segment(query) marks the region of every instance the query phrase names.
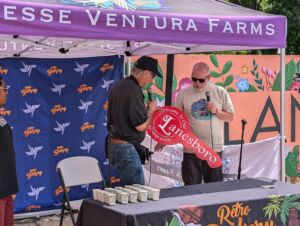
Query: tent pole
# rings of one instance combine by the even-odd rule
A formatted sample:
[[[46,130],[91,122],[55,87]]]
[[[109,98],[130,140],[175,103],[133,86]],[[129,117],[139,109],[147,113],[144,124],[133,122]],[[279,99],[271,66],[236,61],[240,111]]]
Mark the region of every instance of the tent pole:
[[[280,120],[281,124],[280,129],[280,150],[281,158],[280,156],[281,162],[281,181],[285,182],[285,48],[281,48],[280,51],[280,61],[281,75],[281,79],[280,98]]]
[[[172,92],[173,80],[174,62],[174,54],[168,54],[167,57],[167,62],[166,79],[166,84],[165,105],[167,106],[171,106],[172,102]]]
[[[132,60],[131,56],[128,56],[126,57],[127,61],[125,61],[127,64],[127,72],[126,77],[130,76],[131,72],[131,58]]]

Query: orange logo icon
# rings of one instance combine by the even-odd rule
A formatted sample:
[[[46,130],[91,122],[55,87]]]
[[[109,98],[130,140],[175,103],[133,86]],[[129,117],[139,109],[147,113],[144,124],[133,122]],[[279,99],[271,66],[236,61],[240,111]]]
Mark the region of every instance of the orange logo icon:
[[[85,132],[87,130],[94,129],[95,127],[96,126],[88,122],[85,122],[80,128],[81,132]]]
[[[92,86],[88,86],[86,84],[80,85],[77,90],[81,95],[83,92],[92,91],[93,89],[93,87]]]
[[[121,182],[120,181],[120,178],[118,178],[114,176],[110,178],[112,184],[117,183]]]
[[[108,108],[108,101],[107,101],[102,105],[104,106],[102,106],[104,110],[107,110]]]
[[[62,146],[57,146],[55,150],[53,152],[54,156],[57,156],[61,154],[65,154],[69,152],[69,148],[65,148],[65,147],[61,145]]]
[[[41,209],[41,206],[39,205],[30,205],[26,207],[26,211],[29,212],[33,210],[40,209]]]
[[[63,189],[62,186],[60,186],[55,190],[54,194],[55,192],[55,196],[58,196],[63,193]]]
[[[107,71],[113,70],[114,66],[111,64],[106,63],[104,64],[100,67],[100,71],[103,73]]]
[[[28,127],[24,132],[24,136],[27,137],[34,134],[40,134],[40,129],[36,129],[33,127]]]
[[[67,108],[62,106],[63,105],[57,104],[59,105],[55,105],[51,110],[52,115],[54,115],[58,112],[62,112],[60,113],[65,112],[66,112]]]
[[[3,69],[1,65],[0,68],[0,74],[3,75],[7,75],[8,73],[8,69],[4,68]]]
[[[0,116],[8,116],[12,113],[11,112],[10,110],[7,110],[3,107],[1,107],[0,110]]]
[[[38,90],[39,89],[34,88],[30,86],[25,86],[21,91],[22,96],[26,96],[28,94],[36,94]]]
[[[31,169],[30,171],[26,173],[26,176],[29,181],[32,177],[37,177],[42,176],[43,172],[41,171],[36,170],[38,169]]]
[[[60,69],[56,66],[51,66],[50,69],[47,70],[48,76],[50,76],[54,74],[62,74],[63,73],[63,69]]]

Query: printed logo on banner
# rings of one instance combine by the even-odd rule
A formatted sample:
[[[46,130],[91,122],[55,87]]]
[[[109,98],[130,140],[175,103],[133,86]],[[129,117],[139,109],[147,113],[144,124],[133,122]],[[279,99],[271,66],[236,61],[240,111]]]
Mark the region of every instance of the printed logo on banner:
[[[35,110],[39,108],[41,106],[38,104],[34,105],[30,105],[25,102],[25,104],[27,108],[22,110],[24,111],[23,112],[27,114],[30,114],[32,118],[34,116]]]
[[[8,69],[6,68],[2,68],[4,67],[0,66],[0,75],[7,75],[8,73]]]
[[[82,187],[81,188],[85,189],[87,193],[89,190],[89,184],[84,184],[80,186]]]
[[[100,70],[103,74],[104,73],[108,71],[110,71],[114,69],[114,65],[112,64],[107,63],[103,64],[100,68]]]
[[[107,116],[105,116],[105,122],[104,122],[101,124],[105,127],[107,127]]]
[[[47,71],[48,76],[50,76],[60,74],[60,76],[63,72],[63,69],[59,68],[58,67],[54,65],[55,66],[51,66]]]
[[[63,189],[62,186],[60,186],[56,189],[55,189],[54,193],[56,197],[63,193]]]
[[[76,62],[76,66],[78,67],[74,68],[73,68],[75,72],[79,72],[81,75],[82,76],[84,72],[85,69],[89,67],[89,64],[78,64],[78,62]]]
[[[32,69],[36,68],[36,65],[32,65],[26,64],[23,62],[22,61],[23,67],[24,68],[20,68],[20,71],[24,73],[27,73],[29,78],[31,75]]]
[[[27,196],[34,197],[35,197],[35,198],[37,201],[40,193],[40,192],[44,191],[45,187],[38,187],[34,188],[30,183],[30,187],[31,191],[26,193],[29,195]]]
[[[66,87],[66,84],[55,84],[53,81],[52,83],[54,87],[52,88],[51,89],[52,92],[57,93],[58,93],[59,97],[61,95],[62,89]]]
[[[81,105],[77,107],[81,110],[84,110],[86,115],[87,112],[88,110],[88,107],[92,105],[93,103],[93,101],[91,101],[83,102],[80,98]]]
[[[34,168],[35,169],[30,169],[26,174],[27,180],[29,180],[33,177],[41,177],[43,173],[44,172],[40,170],[40,172],[38,169]]]
[[[60,123],[57,121],[56,120],[57,127],[53,128],[55,131],[60,132],[61,132],[61,135],[63,135],[66,128],[72,124],[68,122],[66,123]]]
[[[43,149],[43,146],[31,147],[28,143],[29,152],[24,152],[27,154],[25,155],[32,156],[33,156],[34,160],[35,159],[39,151]]]
[[[89,92],[93,91],[93,87],[91,86],[85,85],[87,84],[84,84],[80,85],[77,89],[78,93],[81,94],[85,92],[91,91]]]
[[[107,93],[111,84],[112,85],[114,82],[114,80],[106,80],[103,78],[102,77],[104,84],[100,86],[104,89],[106,89]]]
[[[32,86],[25,86],[21,91],[21,95],[24,96],[26,96],[28,94],[37,94],[38,90],[37,88],[33,88]]]
[[[54,106],[51,110],[52,115],[54,115],[59,112],[61,113],[65,113],[67,110],[68,109],[60,104],[58,104]]]
[[[95,129],[95,125],[90,123],[91,122],[87,122],[83,123],[83,124],[80,128],[81,132],[85,132],[87,130],[91,130]]]
[[[103,105],[103,107],[102,105],[103,110],[107,110],[108,108],[108,101],[106,101]]]
[[[41,206],[39,205],[30,205],[25,208],[27,212],[32,212],[30,211],[41,209]]]
[[[7,110],[6,108],[2,107],[0,109],[0,116],[7,116],[11,115],[11,110]]]
[[[89,153],[91,148],[96,142],[97,141],[84,142],[86,141],[82,140],[83,144],[84,145],[80,147],[80,149],[88,152],[89,155]]]
[[[57,146],[54,150],[53,153],[55,157],[61,154],[67,154],[69,152],[69,148],[67,148],[62,145],[59,145],[61,146]]]
[[[25,137],[29,137],[31,135],[35,135],[40,134],[40,129],[38,129],[32,126],[29,127],[23,132]]]

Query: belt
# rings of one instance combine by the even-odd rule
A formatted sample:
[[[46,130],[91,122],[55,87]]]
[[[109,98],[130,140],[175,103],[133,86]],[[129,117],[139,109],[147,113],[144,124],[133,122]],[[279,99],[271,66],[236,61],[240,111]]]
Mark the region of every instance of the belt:
[[[112,144],[125,144],[129,142],[120,139],[114,138],[112,138],[111,141]]]

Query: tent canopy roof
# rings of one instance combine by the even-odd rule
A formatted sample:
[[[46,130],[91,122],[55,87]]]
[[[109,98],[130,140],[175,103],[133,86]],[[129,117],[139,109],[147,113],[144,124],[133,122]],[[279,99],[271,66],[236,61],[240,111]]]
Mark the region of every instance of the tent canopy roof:
[[[274,48],[284,48],[286,44],[286,17],[266,14],[218,0],[150,0],[146,1],[128,0],[33,0],[26,1],[14,0],[0,0],[0,57],[22,56],[27,57],[81,57],[129,53],[133,55],[152,54],[186,53],[234,50]]]

